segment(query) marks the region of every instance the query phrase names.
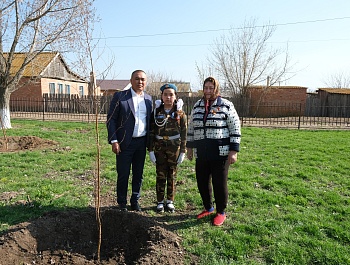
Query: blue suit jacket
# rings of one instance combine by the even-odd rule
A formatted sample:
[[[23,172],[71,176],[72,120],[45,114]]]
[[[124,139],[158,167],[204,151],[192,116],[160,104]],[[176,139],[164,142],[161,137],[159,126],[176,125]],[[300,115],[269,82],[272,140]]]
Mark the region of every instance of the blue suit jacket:
[[[112,140],[118,140],[121,150],[125,150],[130,143],[132,138],[135,122],[135,111],[133,103],[131,89],[126,90],[115,93],[111,102],[107,118],[108,141],[110,144]],[[149,94],[144,93],[145,102],[147,111],[147,138],[148,136],[150,120],[152,109],[152,98]]]

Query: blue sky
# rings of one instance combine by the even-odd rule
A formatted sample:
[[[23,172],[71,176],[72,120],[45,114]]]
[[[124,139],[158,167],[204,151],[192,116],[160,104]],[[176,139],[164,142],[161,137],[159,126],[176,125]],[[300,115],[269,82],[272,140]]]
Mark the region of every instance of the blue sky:
[[[244,1],[226,0],[197,0],[160,1],[134,0],[96,0],[95,5],[101,21],[95,28],[95,37],[100,36],[99,48],[104,50],[102,57],[96,60],[95,69],[99,72],[105,70],[105,63],[114,55],[115,63],[107,78],[120,79],[129,79],[132,71],[136,69],[143,69],[147,72],[162,73],[176,80],[191,82],[192,86],[197,86],[199,82],[195,67],[196,63],[202,64],[210,53],[210,48],[216,38],[226,34],[230,27],[239,27],[247,20],[254,18],[258,20],[257,24],[262,25],[270,23],[278,25],[270,42],[273,47],[286,48],[286,44],[297,75],[282,85],[306,86],[312,89],[319,87],[324,87],[325,80],[332,74],[342,72],[350,74],[350,0],[296,0],[292,1],[268,0],[248,0]]]

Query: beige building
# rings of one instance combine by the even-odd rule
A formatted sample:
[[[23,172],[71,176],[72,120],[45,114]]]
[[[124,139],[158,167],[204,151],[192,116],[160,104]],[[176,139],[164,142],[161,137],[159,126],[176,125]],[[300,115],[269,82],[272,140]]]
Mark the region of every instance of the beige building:
[[[18,85],[18,89],[11,94],[11,99],[19,99],[23,98],[28,99],[42,99],[45,94],[52,95],[76,95],[80,97],[88,95],[88,81],[71,71],[60,54],[57,52],[42,52],[29,64],[25,68],[23,75]],[[16,53],[14,61],[10,72],[16,73],[23,62],[26,55],[22,53]]]

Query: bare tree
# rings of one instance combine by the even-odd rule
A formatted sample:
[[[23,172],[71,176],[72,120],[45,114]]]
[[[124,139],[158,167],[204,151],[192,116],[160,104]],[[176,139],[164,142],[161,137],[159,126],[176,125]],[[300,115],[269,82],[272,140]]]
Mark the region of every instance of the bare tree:
[[[271,25],[261,26],[256,26],[256,20],[252,19],[244,23],[244,27],[237,29],[231,28],[229,32],[216,39],[210,55],[207,59],[207,69],[212,73],[216,73],[223,89],[229,92],[230,96],[239,95],[246,98],[248,91],[248,87],[254,85],[262,83],[268,87],[273,85],[278,82],[286,81],[290,66],[290,61],[288,53],[288,49],[282,50],[271,47],[268,42],[275,31],[276,27]],[[199,74],[203,71],[197,67]]]
[[[171,82],[172,78],[172,77],[165,73],[155,72],[150,72],[148,73],[147,74],[147,87],[146,89],[148,94],[155,96],[160,95],[160,84],[162,84],[167,82]]]
[[[324,83],[326,87],[340,89],[350,89],[350,75],[344,72],[340,71],[339,72],[332,74],[329,75]]]
[[[79,39],[84,33],[83,25],[86,21],[86,18],[92,15],[91,9],[93,0],[2,0],[0,4],[0,27],[1,31],[0,40],[0,120],[2,128],[6,129],[11,128],[10,113],[9,105],[11,93],[18,89],[18,84],[26,67],[42,52],[46,50],[58,50],[61,52],[78,50]],[[17,53],[25,54],[25,58],[20,64],[15,67]]]
[[[213,65],[203,65],[203,62],[200,66],[196,61],[196,67],[198,80],[197,81],[196,87],[199,88],[199,91],[202,87],[203,82],[207,77],[211,76],[213,77],[215,76],[215,72],[212,66]]]

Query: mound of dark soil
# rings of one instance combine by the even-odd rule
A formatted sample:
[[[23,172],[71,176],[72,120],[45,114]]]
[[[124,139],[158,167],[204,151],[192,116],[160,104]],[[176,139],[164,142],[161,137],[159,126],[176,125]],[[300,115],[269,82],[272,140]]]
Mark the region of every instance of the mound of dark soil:
[[[0,264],[143,264],[147,265],[156,264],[184,264],[192,262],[185,262],[186,255],[181,246],[181,239],[175,234],[167,230],[151,218],[135,212],[122,212],[113,208],[101,210],[102,234],[102,242],[100,250],[100,262],[97,261],[98,239],[98,229],[95,210],[91,209],[83,211],[72,210],[63,212],[51,212],[31,222],[23,223],[13,227],[0,237]]]
[[[15,151],[26,150],[43,149],[53,147],[57,145],[58,143],[54,141],[50,140],[42,139],[38,137],[34,136],[22,136],[18,137],[12,136],[14,137],[1,137],[0,140],[0,152],[13,152]]]

